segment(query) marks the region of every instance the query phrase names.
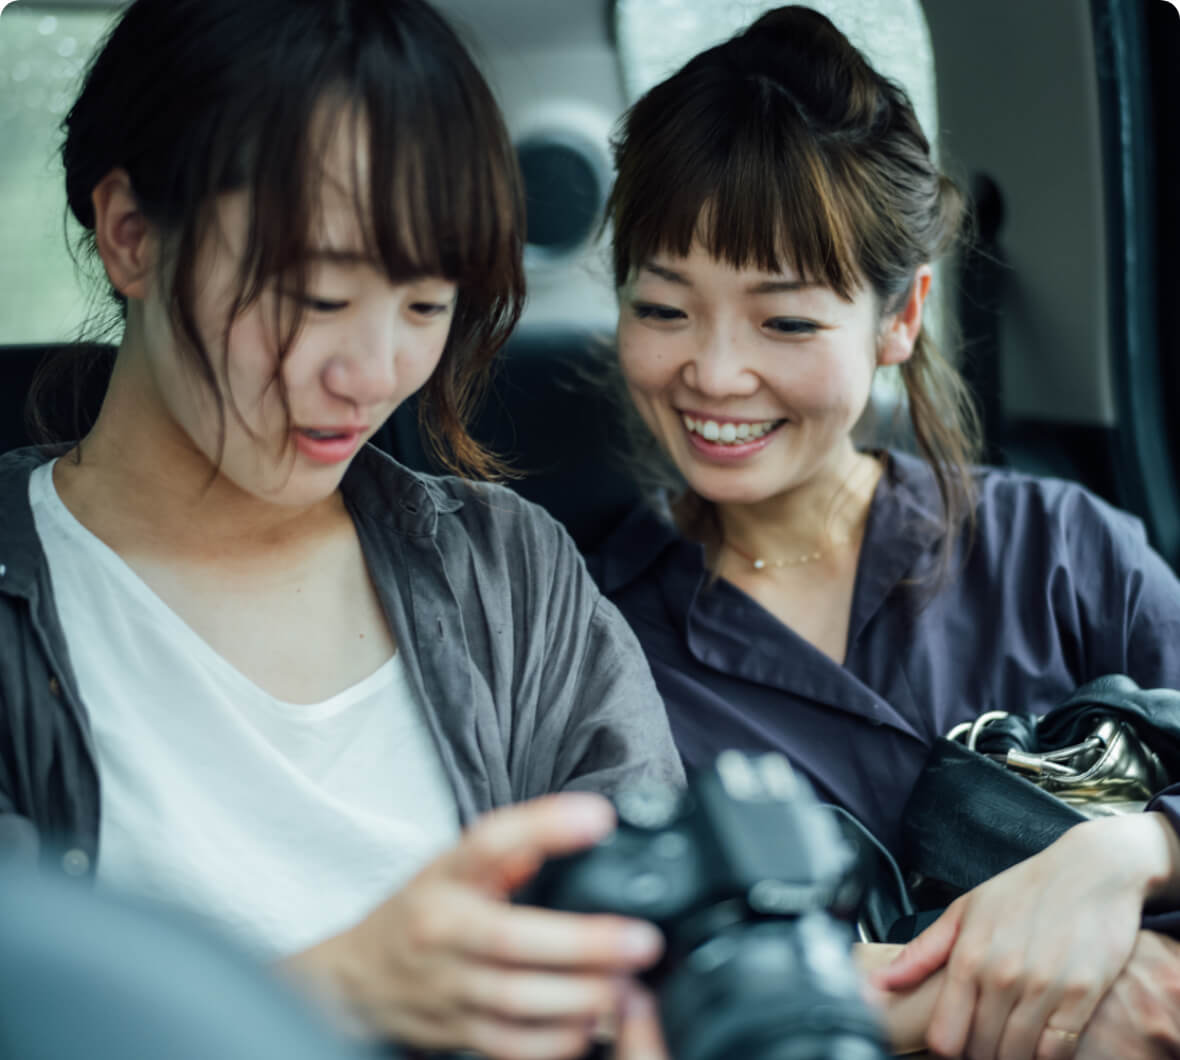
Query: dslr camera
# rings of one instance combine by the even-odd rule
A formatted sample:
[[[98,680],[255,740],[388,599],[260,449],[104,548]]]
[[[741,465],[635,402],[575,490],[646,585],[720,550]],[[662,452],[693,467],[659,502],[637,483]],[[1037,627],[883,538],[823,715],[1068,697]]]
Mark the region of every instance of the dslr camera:
[[[878,1021],[864,998],[850,951],[853,930],[841,918],[853,915],[864,885],[855,853],[844,839],[835,820],[780,754],[721,753],[713,768],[695,773],[684,793],[662,788],[624,792],[616,800],[620,825],[612,835],[591,849],[547,862],[517,897],[519,902],[579,913],[613,913],[648,920],[663,930],[666,942],[664,957],[643,976],[657,997],[665,1039],[673,1060],[883,1060],[888,1054]]]

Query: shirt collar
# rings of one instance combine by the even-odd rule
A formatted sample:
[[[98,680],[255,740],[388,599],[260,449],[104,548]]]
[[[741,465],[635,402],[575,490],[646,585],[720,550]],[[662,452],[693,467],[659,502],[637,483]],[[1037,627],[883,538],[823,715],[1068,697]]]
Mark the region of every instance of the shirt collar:
[[[437,531],[439,517],[461,509],[463,501],[447,491],[438,479],[408,469],[369,444],[357,454],[340,485],[347,503],[395,531],[413,536],[433,536]],[[37,579],[45,561],[29,501],[29,479],[37,467],[69,450],[69,446],[23,448],[0,455],[0,522],[0,590],[30,598],[35,595]]]
[[[0,590],[27,598],[35,598],[38,581],[45,559],[36,530],[29,498],[29,479],[36,468],[65,451],[67,447],[28,447],[8,452],[0,457],[0,536]]]
[[[669,518],[661,515],[646,505],[630,513],[606,539],[589,562],[604,594],[609,596],[639,578],[655,564],[665,552],[672,548],[686,548],[698,556],[697,562],[690,565],[704,571],[704,552],[701,546],[685,541]]]
[[[938,489],[933,472],[927,463],[913,455],[891,451],[885,454],[884,468],[870,507],[854,591],[848,643],[852,646],[895,588],[908,578],[920,592],[923,579],[934,572],[922,569],[923,560],[940,540],[944,532]]]
[[[416,536],[434,536],[437,532],[439,516],[453,513],[462,508],[462,500],[444,487],[443,480],[411,470],[372,445],[366,445],[352,462],[341,484],[341,490],[349,506],[386,525],[396,532]]]

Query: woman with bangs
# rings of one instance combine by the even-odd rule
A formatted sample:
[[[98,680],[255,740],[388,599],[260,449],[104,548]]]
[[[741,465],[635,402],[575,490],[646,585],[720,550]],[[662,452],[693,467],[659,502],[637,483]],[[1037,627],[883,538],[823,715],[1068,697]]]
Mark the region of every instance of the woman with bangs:
[[[489,90],[450,28],[422,0],[136,0],[104,43],[63,126],[68,203],[120,306],[124,328],[101,413],[79,443],[19,451],[0,458],[0,817],[4,851],[184,908],[333,998],[372,1032],[427,1048],[469,1048],[494,1057],[576,1057],[625,1000],[629,975],[656,960],[662,942],[652,926],[612,917],[581,917],[513,906],[506,899],[546,858],[601,839],[614,821],[603,793],[643,777],[675,782],[682,775],[658,696],[632,633],[589,580],[570,541],[551,519],[498,486],[412,474],[365,443],[398,405],[421,388],[423,428],[454,469],[469,479],[497,469],[464,429],[471,403],[523,304],[521,193],[511,146]]]
[[[617,180],[607,207],[619,304],[617,367],[638,466],[653,489],[653,506],[627,520],[595,558],[595,574],[640,635],[686,764],[703,765],[724,747],[783,751],[810,780],[823,800],[842,805],[896,851],[903,806],[936,738],[993,708],[1043,713],[1093,677],[1124,672],[1146,687],[1180,687],[1180,582],[1147,544],[1140,524],[1072,484],[975,467],[977,425],[963,381],[932,344],[923,323],[935,260],[955,242],[962,210],[959,193],[939,171],[904,91],[878,75],[828,20],[805,7],[772,10],[733,39],[703,53],[640,99],[625,117],[616,146]],[[1080,824],[1052,847],[960,899],[877,979],[892,1004],[919,984],[930,1025],[917,1028],[939,1057],[1165,1056],[1157,1037],[1162,998],[1141,984],[1177,981],[1180,953],[1172,939],[1139,928],[1145,903],[1180,899],[1179,797],[1171,793],[1142,815]],[[876,373],[887,366],[901,373],[917,452],[863,449],[854,440]]]

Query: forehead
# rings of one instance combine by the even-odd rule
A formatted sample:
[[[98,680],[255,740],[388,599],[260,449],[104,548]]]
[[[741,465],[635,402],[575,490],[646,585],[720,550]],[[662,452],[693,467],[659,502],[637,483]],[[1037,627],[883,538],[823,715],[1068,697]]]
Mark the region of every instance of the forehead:
[[[338,249],[362,249],[366,241],[365,234],[372,226],[374,207],[369,176],[371,171],[370,138],[367,124],[355,108],[327,101],[318,108],[312,130],[308,182],[311,231],[309,237],[310,246]]]
[[[660,250],[638,264],[632,278],[637,282],[645,280],[660,281],[683,287],[704,287],[727,290],[733,288],[756,294],[776,293],[812,288],[820,285],[808,281],[784,261],[779,268],[764,268],[754,264],[736,264],[717,256],[697,240],[684,256],[668,250]]]
[[[388,159],[373,158],[377,146],[364,108],[329,96],[317,109],[309,138],[307,252],[313,257],[391,264],[396,258],[396,272],[413,272],[430,257],[426,243],[429,224],[415,224],[415,204],[420,189],[411,186],[407,175],[419,166],[401,166],[394,170],[380,164]],[[379,186],[383,199],[374,196],[373,173],[390,171],[390,179]],[[395,148],[410,155],[418,154],[418,145],[403,142]],[[386,142],[381,148],[387,151],[395,149]]]

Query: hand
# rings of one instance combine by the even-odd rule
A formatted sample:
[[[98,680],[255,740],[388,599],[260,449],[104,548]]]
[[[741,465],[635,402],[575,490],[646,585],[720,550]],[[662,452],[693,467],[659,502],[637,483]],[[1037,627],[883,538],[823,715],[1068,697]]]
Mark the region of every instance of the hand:
[[[1180,1056],[1180,943],[1151,931],[1140,931],[1129,961],[1119,977],[1098,1006],[1079,1042],[1076,1060],[1166,1060]]]
[[[582,793],[550,796],[486,815],[471,827],[456,846],[435,860],[356,927],[291,960],[289,967],[329,982],[342,1001],[376,1030],[410,1044],[433,1049],[470,1048],[497,1060],[556,1060],[583,1055],[600,1021],[615,1019],[632,974],[657,960],[663,941],[652,925],[609,915],[584,916],[512,905],[505,899],[535,873],[546,858],[589,846],[612,830],[615,815],[606,799]]]
[[[1045,851],[997,876],[956,901],[936,923],[906,947],[894,963],[873,977],[877,988],[894,991],[912,989],[944,965],[947,973],[937,998],[927,1034],[928,1047],[939,1056],[989,1060],[1057,1060],[1074,1056],[1087,1022],[1131,955],[1145,898],[1176,878],[1176,836],[1160,814],[1091,821],[1075,827]]]

